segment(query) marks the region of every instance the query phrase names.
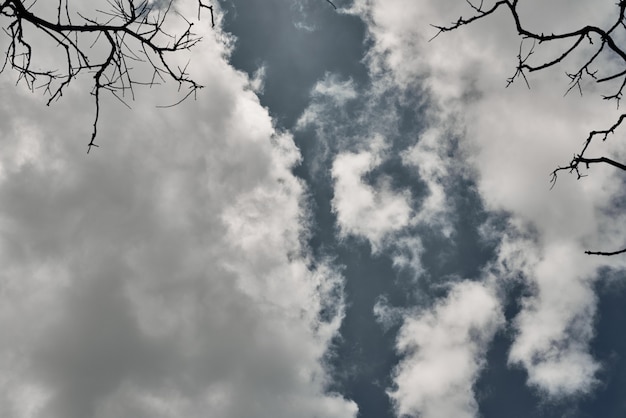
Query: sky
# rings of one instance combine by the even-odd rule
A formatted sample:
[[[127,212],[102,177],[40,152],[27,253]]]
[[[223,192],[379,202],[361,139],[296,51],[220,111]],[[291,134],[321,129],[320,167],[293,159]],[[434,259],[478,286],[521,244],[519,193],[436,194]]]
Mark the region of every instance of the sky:
[[[336,9],[324,0],[213,0],[216,26],[212,28],[205,13],[197,23],[197,0],[174,0],[171,31],[184,31],[187,18],[203,41],[171,59],[203,87],[195,97],[169,108],[182,95],[172,83],[138,89],[128,108],[109,94],[101,97],[97,145],[86,154],[95,112],[89,76],[78,77],[50,107],[44,91],[31,92],[9,68],[0,77],[0,416],[11,418],[215,417],[220,418],[374,418],[625,417],[626,337],[623,324],[626,313],[625,257],[587,256],[585,250],[612,251],[626,246],[624,174],[606,166],[592,165],[581,179],[563,172],[551,188],[549,172],[569,161],[591,130],[608,128],[621,114],[615,104],[601,99],[617,88],[584,81],[582,94],[567,92],[570,73],[588,57],[588,46],[559,65],[508,86],[506,81],[514,72],[521,43],[509,14],[500,12],[465,28],[439,35],[433,25],[448,24],[474,11],[462,0],[335,0]],[[533,31],[549,33],[612,23],[617,9],[613,0],[520,1],[520,15]],[[589,155],[625,160],[626,148],[619,130],[605,141],[592,143]],[[55,67],[62,57],[32,34],[37,65]],[[567,45],[547,43],[535,46],[533,63],[559,54]],[[68,5],[95,17],[107,2],[75,0]],[[601,55],[597,63],[599,73],[622,70],[613,56]],[[57,12],[41,1],[32,9],[43,15]],[[150,74],[137,62],[136,77]]]

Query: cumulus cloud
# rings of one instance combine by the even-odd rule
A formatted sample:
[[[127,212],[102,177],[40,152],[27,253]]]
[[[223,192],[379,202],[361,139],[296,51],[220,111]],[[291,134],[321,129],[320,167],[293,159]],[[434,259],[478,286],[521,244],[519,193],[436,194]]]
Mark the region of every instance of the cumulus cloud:
[[[546,390],[553,395],[570,394],[592,390],[596,381],[595,374],[599,368],[599,363],[588,353],[588,345],[594,334],[593,327],[596,299],[592,287],[593,271],[581,271],[569,261],[570,253],[575,251],[564,243],[544,249],[543,259],[535,263],[533,280],[537,287],[536,295],[523,300],[523,309],[514,322],[519,332],[511,348],[509,359],[511,363],[523,365],[528,371],[530,384]],[[566,288],[567,296],[563,295]]]
[[[450,416],[459,417],[475,417],[477,412],[477,403],[472,392],[472,387],[485,363],[485,351],[494,334],[503,325],[503,317],[498,299],[488,287],[476,282],[463,281],[452,286],[447,297],[443,300],[438,301],[432,309],[406,316],[397,340],[397,349],[405,355],[394,373],[395,388],[389,392],[394,402],[398,416],[417,416],[426,418]]]
[[[538,248],[536,240],[530,235],[519,234],[516,227],[509,227],[502,235],[497,258],[488,265],[487,282],[504,287],[521,279],[531,282],[528,294],[519,301],[522,309],[511,325],[516,332],[516,336],[510,349],[508,362],[511,367],[523,366],[528,372],[528,384],[554,397],[560,397],[588,393],[598,385],[597,374],[602,365],[589,353],[589,344],[594,336],[594,318],[597,300],[593,288],[596,273],[594,265],[582,270],[566,261],[573,250],[569,242],[547,248]]]
[[[422,266],[423,244],[418,230],[436,231],[448,240],[453,241],[454,200],[449,195],[456,178],[470,175],[464,162],[455,160],[455,140],[460,133],[458,125],[433,126],[422,131],[411,130],[405,139],[399,128],[400,111],[410,104],[402,102],[414,84],[402,86],[377,73],[374,65],[369,68],[375,81],[358,91],[358,98],[367,104],[357,111],[355,119],[342,118],[341,112],[334,111],[344,105],[343,96],[337,79],[328,87],[328,76],[312,90],[313,101],[300,120],[302,125],[314,125],[321,139],[341,141],[328,147],[336,152],[330,169],[333,189],[332,209],[335,213],[340,238],[351,235],[368,240],[373,253],[387,253],[397,269],[410,269],[417,279],[429,273]],[[466,281],[451,284],[436,278],[442,286],[451,287],[447,299],[434,302],[432,309],[404,309],[390,306],[383,295],[372,308],[377,321],[385,331],[400,325],[395,349],[404,356],[393,372],[394,389],[388,391],[398,416],[412,415],[427,417],[454,416],[474,416],[478,408],[472,389],[485,363],[486,351],[491,340],[504,321],[499,301],[493,289],[493,282],[484,284]],[[393,176],[399,176],[399,170],[386,172],[380,168],[394,158],[405,170],[423,183],[423,192],[416,196],[411,190],[392,185]],[[448,123],[455,115],[427,111],[425,118],[430,122]],[[376,134],[359,138],[354,136],[360,128]],[[382,105],[386,105],[383,118],[378,118]],[[419,294],[418,299],[429,300],[428,296]]]
[[[356,2],[354,12],[359,13],[369,25],[372,46],[365,58],[371,81],[359,86],[350,81],[327,75],[311,90],[312,102],[297,123],[300,129],[313,127],[324,149],[315,155],[329,163],[333,191],[332,208],[335,213],[340,238],[350,235],[369,241],[373,253],[389,255],[396,269],[412,271],[415,283],[431,274],[423,266],[424,245],[421,234],[433,234],[452,246],[455,242],[455,188],[459,188],[459,179],[468,179],[475,173],[465,160],[466,156],[458,144],[465,134],[460,104],[451,100],[428,103],[427,61],[416,67],[416,52],[402,50],[392,38],[396,35],[414,46],[419,37],[406,36],[394,28],[378,28],[377,13],[389,13],[410,23],[412,8],[400,3],[383,5],[375,2],[364,4]],[[457,336],[458,328],[442,326],[439,322],[389,306],[380,299],[372,308],[375,316],[385,331],[397,324],[403,325],[396,349],[405,355],[394,376],[395,389],[389,392],[395,403],[397,414],[424,414],[428,416],[472,416],[476,410],[473,385],[483,364],[486,349],[501,321],[497,299],[490,291],[486,291],[495,320],[482,320],[478,306],[474,325],[468,325],[467,335],[484,331],[484,338],[477,342],[468,337]],[[431,336],[412,336],[416,322],[430,322],[431,331],[447,341],[418,357],[416,347]],[[443,376],[441,385],[428,386],[425,380],[419,380],[421,371],[431,367]],[[443,355],[459,353],[459,372],[447,370]],[[384,62],[399,51],[407,57],[393,61],[406,66],[406,72]],[[449,304],[482,302],[479,298],[450,296]],[[457,287],[447,277],[433,279],[439,285]],[[317,176],[323,176],[324,163],[317,163],[315,170]],[[422,302],[431,300],[429,296],[420,294],[415,297]],[[462,395],[454,402],[447,401],[457,393]],[[353,99],[359,104],[347,109]],[[436,358],[435,350],[445,354]]]
[[[515,272],[525,278],[532,294],[522,301],[522,310],[514,322],[517,335],[510,352],[509,363],[521,365],[528,371],[528,384],[557,397],[591,391],[594,386],[599,363],[589,352],[589,344],[594,335],[593,326],[596,298],[592,289],[602,264],[624,268],[622,261],[583,257],[584,249],[613,248],[621,246],[626,235],[621,218],[612,207],[623,192],[614,170],[595,166],[588,177],[580,181],[562,174],[554,190],[549,190],[548,175],[559,163],[565,163],[591,130],[610,126],[617,117],[617,109],[598,98],[601,93],[594,85],[587,85],[584,97],[573,94],[563,97],[568,85],[562,71],[576,69],[584,57],[572,58],[561,67],[530,76],[531,91],[521,81],[505,89],[505,81],[514,73],[519,41],[509,18],[502,13],[427,42],[437,32],[429,24],[445,24],[474,11],[463,1],[417,2],[375,1],[356,1],[352,10],[367,22],[372,45],[366,58],[372,71],[405,91],[421,84],[426,90],[430,109],[425,120],[430,129],[421,136],[414,152],[408,151],[405,158],[419,168],[422,177],[434,179],[429,205],[441,207],[446,191],[439,186],[454,166],[430,164],[427,157],[429,148],[438,144],[433,138],[458,136],[461,159],[453,163],[473,176],[485,207],[495,213],[509,214],[509,226],[496,232],[502,243],[498,249],[503,268],[499,277],[502,287]],[[537,2],[521,5],[521,17],[534,30],[545,33],[576,28],[591,23],[600,23],[613,16],[614,3],[560,2]],[[624,143],[607,141],[591,152],[602,155],[624,155]],[[532,59],[558,55],[559,46],[539,45]],[[409,392],[409,381],[398,381],[398,391]],[[512,247],[522,250],[508,252]]]
[[[77,418],[215,416],[226,417],[354,417],[356,404],[326,390],[327,378],[322,358],[342,319],[341,276],[329,262],[313,263],[303,242],[308,230],[304,185],[290,171],[300,157],[290,136],[276,131],[268,114],[249,87],[251,80],[228,65],[229,38],[218,31],[198,28],[206,37],[188,69],[205,87],[196,99],[167,110],[155,110],[153,104],[171,100],[174,88],[142,90],[131,110],[104,98],[99,133],[100,148],[85,156],[93,106],[85,84],[78,83],[51,109],[42,105],[41,98],[17,88],[5,79],[5,95],[0,108],[2,154],[0,162],[0,257],[3,266],[0,302],[0,415],[12,418],[39,417]],[[196,16],[194,2],[179,3],[183,15]]]
[[[310,90],[311,102],[299,118],[296,127],[301,130],[314,128],[316,136],[316,152],[308,163],[315,176],[322,178],[327,175],[325,168],[330,165],[330,179],[333,190],[332,208],[336,215],[340,238],[352,235],[367,240],[375,253],[388,252],[399,269],[411,269],[416,276],[423,273],[420,257],[424,247],[414,228],[425,228],[449,239],[454,230],[452,215],[454,205],[449,198],[454,176],[464,175],[462,167],[449,158],[456,153],[455,141],[458,134],[453,127],[423,129],[423,125],[415,123],[415,119],[423,117],[432,122],[442,116],[420,108],[424,99],[414,93],[418,86],[414,82],[410,87],[398,85],[383,72],[378,73],[373,63],[373,58],[369,57],[370,82],[359,85],[352,79],[343,79],[336,74],[328,73]]]
[[[365,183],[364,176],[375,168],[381,163],[382,144],[382,137],[372,140],[371,150],[357,153],[341,153],[335,159],[332,166],[332,176],[334,180],[334,197],[332,201],[333,210],[336,214],[341,236],[346,236],[350,234],[365,237],[370,243],[374,252],[380,251],[383,241],[392,233],[406,227],[409,223],[411,214],[410,197],[407,193],[394,192],[389,185],[388,179],[381,178],[376,188]]]

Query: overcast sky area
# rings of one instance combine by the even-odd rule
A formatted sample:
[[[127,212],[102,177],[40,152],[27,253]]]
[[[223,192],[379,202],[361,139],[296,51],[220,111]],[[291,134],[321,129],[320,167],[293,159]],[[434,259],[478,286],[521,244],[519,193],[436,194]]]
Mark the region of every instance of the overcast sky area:
[[[570,91],[566,72],[577,71],[589,48],[555,67],[532,74],[505,87],[514,70],[521,44],[510,15],[502,12],[464,28],[438,36],[433,24],[446,24],[474,13],[465,0],[335,0],[337,10],[324,0],[214,0],[215,28],[205,10],[197,23],[197,0],[175,0],[172,8],[193,23],[202,43],[171,58],[204,88],[176,107],[158,108],[181,98],[175,83],[137,89],[129,108],[103,92],[96,147],[86,154],[94,117],[91,76],[78,77],[50,107],[44,91],[31,92],[9,67],[0,76],[0,383],[0,416],[11,418],[193,418],[457,418],[626,417],[626,282],[626,256],[585,256],[584,250],[617,250],[626,246],[625,174],[607,166],[591,165],[581,180],[563,171],[552,189],[549,172],[572,159],[591,130],[609,128],[621,114],[613,103],[601,99],[617,87],[584,82],[584,95]],[[570,31],[591,24],[607,27],[618,13],[614,0],[526,0],[519,14],[536,33]],[[592,143],[589,156],[626,160],[626,145],[619,130],[604,142]],[[63,52],[33,40],[38,65],[57,68]],[[92,17],[109,7],[105,1],[74,0],[68,5]],[[537,45],[533,62],[559,55],[569,44]],[[623,63],[608,55],[598,58],[598,73],[621,72]],[[40,1],[33,10],[55,16],[51,3]],[[171,31],[185,31],[185,21],[172,14]],[[151,74],[137,63],[137,78]]]

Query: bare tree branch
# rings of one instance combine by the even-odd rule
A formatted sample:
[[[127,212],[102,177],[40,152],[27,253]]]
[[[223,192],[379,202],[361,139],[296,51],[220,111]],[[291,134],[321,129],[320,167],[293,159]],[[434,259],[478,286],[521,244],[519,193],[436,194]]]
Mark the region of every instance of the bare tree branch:
[[[600,57],[609,55],[622,61],[626,68],[626,49],[619,44],[626,34],[625,12],[626,8],[626,0],[619,0],[616,4],[615,18],[606,28],[590,25],[569,32],[545,34],[533,32],[526,28],[518,12],[519,0],[499,0],[486,9],[482,0],[477,4],[470,0],[466,0],[473,12],[469,17],[460,17],[449,25],[432,25],[438,30],[431,40],[446,32],[452,31],[486,18],[499,10],[504,9],[512,16],[516,30],[521,38],[515,71],[511,77],[507,79],[507,87],[521,77],[528,87],[531,87],[526,74],[543,70],[558,65],[574,53],[580,50],[583,43],[591,46],[591,51],[580,67],[575,71],[566,73],[571,83],[565,94],[574,89],[583,94],[582,83],[587,77],[598,84],[621,78],[621,83],[613,94],[603,96],[603,100],[614,100],[618,108],[626,85],[626,69],[613,74],[598,75],[599,70],[592,67],[597,66],[600,70],[603,66],[595,63]],[[590,132],[583,144],[582,150],[574,155],[569,164],[558,167],[550,173],[550,180],[554,188],[559,172],[566,171],[576,174],[578,179],[587,176],[581,173],[581,167],[587,169],[592,164],[606,164],[626,172],[626,165],[607,157],[588,158],[585,154],[592,141],[599,137],[603,142],[620,127],[626,117],[623,113],[609,129]],[[554,41],[568,41],[572,43],[549,59],[533,63],[531,59],[538,45],[544,45]],[[586,251],[586,254],[610,256],[625,253],[625,249],[612,252]],[[532,41],[532,46],[524,53],[524,43]]]
[[[18,73],[17,81],[25,83],[30,90],[43,89],[48,96],[48,105],[62,97],[64,90],[82,73],[93,73],[92,93],[95,103],[95,114],[92,133],[87,152],[98,146],[95,142],[98,131],[101,91],[107,91],[120,100],[128,93],[134,100],[134,86],[139,85],[154,85],[157,80],[171,79],[187,90],[181,101],[193,95],[204,86],[195,82],[186,72],[186,68],[175,67],[170,58],[172,54],[193,48],[201,39],[192,32],[193,24],[185,19],[187,26],[183,33],[173,34],[165,32],[165,22],[173,12],[173,0],[168,1],[159,7],[145,0],[109,0],[110,9],[97,11],[102,19],[90,18],[73,11],[69,4],[71,0],[58,0],[55,19],[50,20],[31,11],[37,0],[27,7],[23,0],[0,0],[0,22],[4,22],[4,32],[9,38],[9,44],[5,52],[0,72],[10,67]],[[62,70],[36,68],[34,62],[35,52],[25,27],[44,35],[62,50],[67,66]],[[137,80],[131,71],[135,62],[147,63],[154,70],[151,80]],[[198,19],[203,8],[210,12],[211,23],[214,27],[213,7],[198,0]],[[104,55],[95,48],[96,44],[107,51]]]
[[[592,255],[609,256],[618,255],[624,253],[626,253],[626,248],[616,251],[609,252],[593,251],[585,251],[585,254]]]

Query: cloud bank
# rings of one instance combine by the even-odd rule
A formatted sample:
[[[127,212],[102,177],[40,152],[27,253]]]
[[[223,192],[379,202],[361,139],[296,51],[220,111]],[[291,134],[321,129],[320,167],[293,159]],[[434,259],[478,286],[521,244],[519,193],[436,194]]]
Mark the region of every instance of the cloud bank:
[[[0,259],[3,266],[0,302],[0,415],[8,417],[208,417],[355,417],[356,404],[326,390],[327,377],[322,358],[342,319],[342,277],[330,263],[312,260],[304,243],[309,229],[305,186],[290,171],[300,158],[290,135],[276,131],[268,114],[249,87],[252,81],[229,66],[230,40],[224,33],[197,25],[205,38],[188,69],[205,87],[196,99],[167,110],[154,109],[153,104],[172,101],[172,88],[141,90],[131,111],[105,98],[99,133],[101,147],[87,156],[83,153],[92,117],[92,101],[80,80],[55,107],[45,108],[39,98],[3,79],[5,95],[0,107],[2,153],[0,165]],[[194,1],[177,4],[184,16],[196,16]]]

